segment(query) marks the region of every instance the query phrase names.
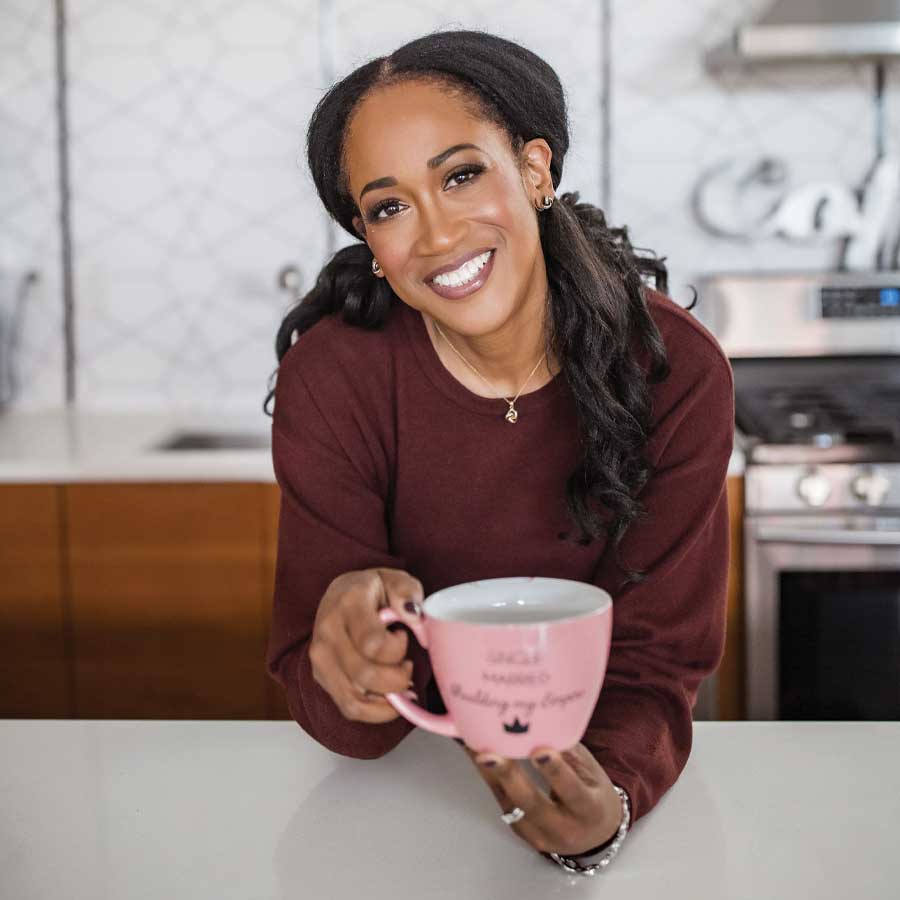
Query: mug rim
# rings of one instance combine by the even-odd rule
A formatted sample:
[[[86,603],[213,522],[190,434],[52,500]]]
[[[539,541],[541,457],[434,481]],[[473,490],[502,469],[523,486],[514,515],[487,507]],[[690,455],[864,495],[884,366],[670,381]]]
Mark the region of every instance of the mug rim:
[[[423,602],[422,608],[427,618],[444,623],[467,625],[491,628],[532,628],[538,626],[563,623],[580,620],[608,612],[613,607],[613,600],[609,592],[597,585],[572,579],[566,579],[547,576],[503,576],[487,579],[479,579],[447,586],[428,595]],[[486,585],[492,582],[521,583],[529,583],[535,581],[561,584],[571,588],[576,587],[586,593],[598,594],[598,605],[590,609],[560,618],[555,618],[544,621],[526,622],[475,622],[462,619],[444,617],[428,610],[429,602],[457,589],[473,585]]]

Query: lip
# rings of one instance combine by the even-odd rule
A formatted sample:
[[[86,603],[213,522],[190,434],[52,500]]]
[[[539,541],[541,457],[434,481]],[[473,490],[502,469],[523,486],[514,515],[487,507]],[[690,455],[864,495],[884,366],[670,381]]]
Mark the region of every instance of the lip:
[[[497,250],[493,249],[486,263],[472,281],[460,286],[448,286],[440,285],[431,280],[426,283],[438,295],[449,300],[457,300],[465,297],[479,290],[487,281],[492,271]]]
[[[427,282],[430,282],[438,275],[453,271],[469,260],[481,255],[486,252],[496,248],[490,247],[481,247],[458,257],[446,265],[432,271],[423,279]]]

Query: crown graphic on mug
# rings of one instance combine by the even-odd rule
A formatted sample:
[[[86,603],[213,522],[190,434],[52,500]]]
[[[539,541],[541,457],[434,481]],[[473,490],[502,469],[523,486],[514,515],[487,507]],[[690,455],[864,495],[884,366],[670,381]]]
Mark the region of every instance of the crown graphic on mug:
[[[611,638],[613,606],[610,594],[598,586],[573,580],[532,576],[487,579],[446,587],[426,597],[419,619],[410,624],[387,606],[378,613],[384,623],[408,625],[430,657],[434,676],[447,709],[446,715],[433,714],[398,692],[384,695],[397,711],[415,725],[445,736],[460,738],[477,752],[491,751],[510,758],[526,758],[540,745],[564,751],[580,742],[599,698],[606,671]]]
[[[509,733],[525,733],[529,730],[529,725],[520,723],[517,717],[512,724],[504,724],[504,730]]]

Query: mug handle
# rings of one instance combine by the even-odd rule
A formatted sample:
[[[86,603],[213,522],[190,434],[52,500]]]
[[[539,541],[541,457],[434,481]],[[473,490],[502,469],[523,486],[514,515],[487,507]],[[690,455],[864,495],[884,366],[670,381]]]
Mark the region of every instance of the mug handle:
[[[405,718],[413,724],[428,731],[447,737],[460,738],[459,731],[449,714],[440,715],[429,712],[400,693],[391,692],[384,695],[385,699]],[[390,607],[384,607],[379,612],[379,618],[387,625],[398,622],[411,628],[421,646],[427,649],[427,636],[421,619],[411,623],[402,618]]]

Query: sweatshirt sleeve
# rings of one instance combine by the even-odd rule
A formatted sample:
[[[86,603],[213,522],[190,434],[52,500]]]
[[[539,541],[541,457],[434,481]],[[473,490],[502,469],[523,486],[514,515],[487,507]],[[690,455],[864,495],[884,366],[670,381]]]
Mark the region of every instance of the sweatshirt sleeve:
[[[734,386],[730,363],[721,351],[709,353],[700,374],[684,387],[656,425],[652,441],[657,442],[657,468],[639,495],[647,514],[633,523],[621,541],[620,554],[624,566],[646,570],[645,580],[621,587],[625,575],[615,563],[611,545],[602,557],[593,580],[613,597],[613,635],[605,681],[583,741],[611,778],[628,792],[632,806],[632,823],[650,811],[681,774],[692,746],[692,711],[700,682],[716,670],[724,651],[730,540],[726,490],[727,470],[734,439]]]
[[[404,560],[390,553],[380,468],[351,396],[336,396],[338,377],[333,376],[320,388],[324,401],[312,393],[289,351],[279,368],[272,425],[273,466],[281,494],[272,613],[266,663],[270,675],[284,688],[291,715],[308,734],[333,752],[356,758],[376,758],[394,748],[414,727],[401,716],[387,723],[375,724],[347,720],[328,694],[313,678],[308,651],[318,604],[331,581],[344,572],[375,567],[405,568]],[[414,660],[414,684],[421,697],[430,671],[427,657],[410,634],[408,656]]]

